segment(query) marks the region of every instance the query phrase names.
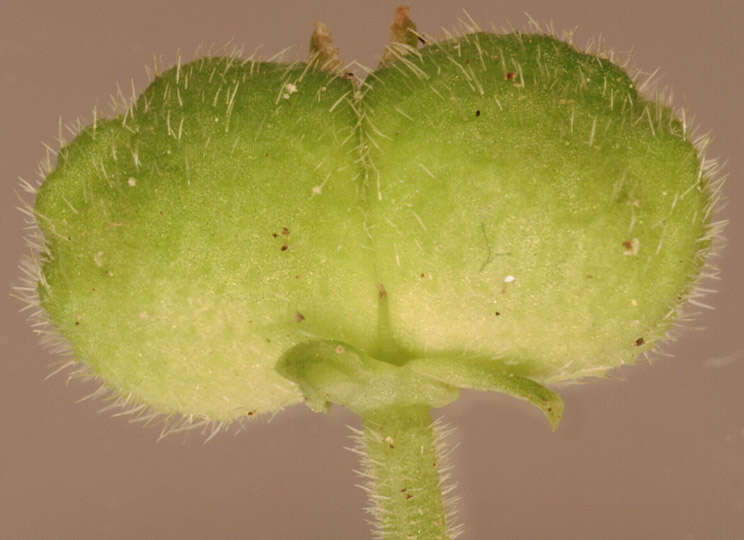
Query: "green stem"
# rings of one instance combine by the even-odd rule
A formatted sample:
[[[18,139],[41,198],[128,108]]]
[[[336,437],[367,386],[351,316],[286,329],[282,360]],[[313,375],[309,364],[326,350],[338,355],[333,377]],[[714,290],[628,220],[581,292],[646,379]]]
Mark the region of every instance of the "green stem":
[[[431,423],[430,410],[447,404],[455,400],[461,387],[501,391],[526,400],[540,407],[555,427],[560,419],[563,403],[556,394],[533,381],[510,372],[493,360],[476,356],[446,355],[421,358],[397,358],[393,338],[385,335],[391,329],[382,323],[380,330],[382,347],[375,354],[384,354],[390,361],[382,361],[346,343],[328,340],[300,343],[284,353],[275,366],[280,374],[298,385],[310,407],[317,411],[326,411],[331,403],[339,404],[358,414],[363,421],[364,431],[359,433],[359,451],[362,455],[374,515],[377,519],[377,537],[387,540],[449,540],[457,534],[443,497],[449,490],[442,485],[442,453],[437,454],[436,427]],[[380,287],[381,313],[386,315],[384,287]]]
[[[443,500],[440,473],[441,466],[435,447],[435,432],[427,405],[396,406],[392,405],[366,412],[362,417],[364,428],[362,439],[366,455],[364,463],[366,469],[365,474],[370,480],[368,488],[380,537],[386,540],[448,540],[450,536],[445,504]]]

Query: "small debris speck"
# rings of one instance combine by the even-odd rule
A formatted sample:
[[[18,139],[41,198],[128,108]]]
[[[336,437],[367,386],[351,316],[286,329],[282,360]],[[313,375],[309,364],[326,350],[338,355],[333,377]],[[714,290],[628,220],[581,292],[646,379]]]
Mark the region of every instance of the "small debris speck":
[[[128,181],[128,185],[131,187],[134,187],[136,184],[136,179],[133,177],[129,177]]]
[[[292,94],[297,92],[297,86],[291,83],[287,83],[284,87],[285,91],[282,95],[283,99],[288,100]]]
[[[507,275],[504,279],[504,283],[509,283],[514,282],[516,278],[512,275]]]
[[[629,256],[634,256],[638,254],[640,246],[640,242],[638,238],[633,238],[622,242],[622,246],[625,248],[624,255]]]
[[[386,297],[387,296],[387,292],[383,284],[382,283],[378,283],[377,285],[379,296],[381,299]]]

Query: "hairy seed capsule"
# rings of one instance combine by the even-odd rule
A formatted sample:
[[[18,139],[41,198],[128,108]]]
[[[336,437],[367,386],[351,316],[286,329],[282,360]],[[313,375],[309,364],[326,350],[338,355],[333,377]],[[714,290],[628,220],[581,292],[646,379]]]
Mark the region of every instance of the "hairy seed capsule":
[[[410,364],[404,381],[424,380],[421,399],[449,400],[453,387],[491,384],[544,405],[554,399],[527,379],[552,382],[602,375],[607,369],[631,361],[665,335],[701,268],[710,245],[711,184],[683,127],[667,107],[644,99],[620,67],[547,36],[478,34],[389,54],[360,91],[347,79],[309,66],[246,62],[233,58],[206,58],[172,69],[156,79],[124,116],[92,125],[60,151],[58,164],[39,190],[35,210],[47,243],[39,289],[40,302],[79,360],[129,403],[143,403],[156,412],[223,421],[273,411],[304,398],[300,388],[274,368],[287,351],[314,351],[316,360],[339,350],[389,376],[387,364]],[[350,372],[333,356],[337,370],[321,365],[311,374],[339,378],[333,390],[363,410],[381,402],[392,383],[367,400],[345,383]],[[307,373],[303,358],[288,355],[285,373]],[[324,406],[323,381],[313,380],[316,406]],[[398,392],[416,403],[414,388]],[[335,55],[324,63],[337,67]]]

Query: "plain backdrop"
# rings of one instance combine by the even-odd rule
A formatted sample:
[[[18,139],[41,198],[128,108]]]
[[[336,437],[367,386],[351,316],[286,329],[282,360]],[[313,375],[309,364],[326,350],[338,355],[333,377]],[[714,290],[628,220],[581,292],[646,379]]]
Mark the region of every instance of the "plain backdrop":
[[[344,58],[375,66],[387,40],[395,2],[273,0],[269,2],[210,0],[98,2],[86,1],[44,2],[4,0],[0,6],[0,229],[0,282],[5,288],[0,304],[0,539],[191,539],[224,538],[333,540],[369,538],[364,494],[356,485],[356,456],[343,447],[350,445],[348,425],[359,426],[356,417],[337,407],[324,417],[300,406],[205,443],[198,433],[179,434],[156,443],[160,425],[144,426],[97,412],[102,402],[75,403],[95,386],[67,380],[63,375],[44,380],[53,358],[39,344],[9,290],[18,277],[17,262],[24,253],[22,215],[15,210],[17,177],[33,178],[45,142],[53,146],[59,119],[90,121],[93,105],[105,110],[110,94],[133,77],[139,91],[147,81],[143,67],[155,54],[172,63],[179,49],[188,59],[199,44],[234,42],[268,56],[290,45],[290,57],[304,55],[314,20],[326,21]],[[698,317],[700,331],[689,331],[667,350],[675,354],[614,372],[608,380],[559,389],[567,407],[561,428],[553,434],[538,411],[521,402],[494,394],[465,392],[460,400],[436,414],[456,426],[454,463],[467,539],[744,539],[744,345],[742,322],[744,259],[742,160],[743,4],[734,0],[700,2],[631,0],[607,3],[586,0],[498,2],[413,1],[411,14],[421,30],[437,36],[464,18],[463,7],[482,27],[508,25],[525,29],[529,16],[561,30],[574,28],[577,45],[601,34],[606,45],[620,51],[634,50],[634,65],[649,73],[660,66],[662,81],[675,89],[676,102],[694,113],[702,129],[715,135],[709,154],[727,160],[727,248],[717,262],[721,270],[720,293],[709,299],[717,308]]]

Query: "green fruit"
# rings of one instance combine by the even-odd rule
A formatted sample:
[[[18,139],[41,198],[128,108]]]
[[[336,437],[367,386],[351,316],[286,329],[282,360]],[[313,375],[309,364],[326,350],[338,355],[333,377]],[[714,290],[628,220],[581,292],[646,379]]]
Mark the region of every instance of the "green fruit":
[[[40,302],[79,360],[129,404],[143,404],[160,413],[227,422],[249,415],[272,412],[307,397],[320,407],[332,395],[306,383],[329,380],[334,396],[351,396],[362,411],[378,403],[378,395],[361,404],[348,373],[386,373],[396,365],[408,383],[395,391],[414,402],[443,401],[458,386],[493,386],[522,397],[532,395],[533,381],[558,382],[600,375],[648,350],[669,330],[709,251],[712,190],[696,151],[671,109],[641,97],[624,71],[607,60],[579,52],[551,36],[474,34],[434,44],[387,61],[358,88],[349,80],[318,69],[322,59],[294,66],[210,57],[173,68],[156,79],[124,116],[91,125],[61,150],[58,164],[39,190],[35,210],[48,247],[39,288]],[[309,372],[308,362],[321,363],[338,348],[358,367],[336,376],[331,368]],[[422,374],[437,385],[417,384]]]

